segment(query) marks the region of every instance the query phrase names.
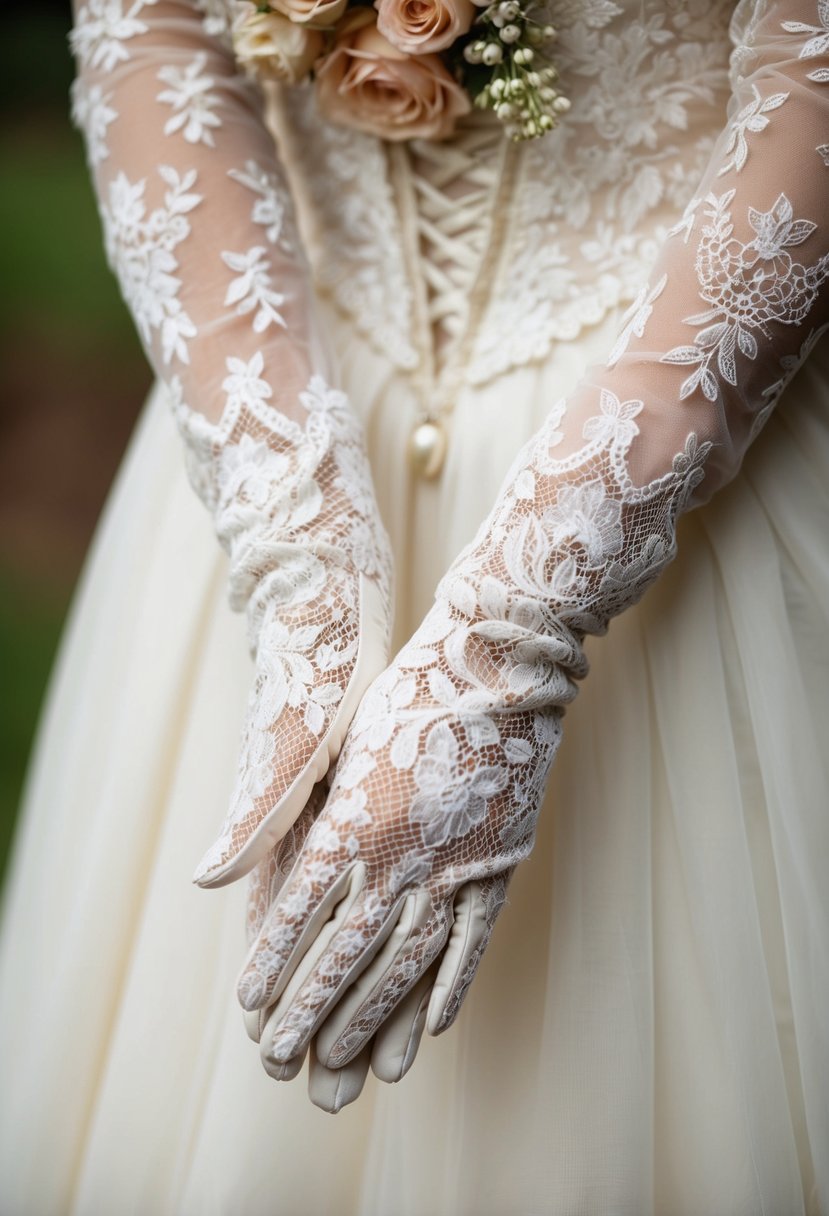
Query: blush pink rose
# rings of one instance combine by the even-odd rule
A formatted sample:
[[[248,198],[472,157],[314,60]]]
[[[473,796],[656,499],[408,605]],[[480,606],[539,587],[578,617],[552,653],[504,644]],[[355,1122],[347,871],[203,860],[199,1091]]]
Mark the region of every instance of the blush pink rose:
[[[390,43],[377,29],[375,12],[366,6],[349,11],[337,28],[334,47],[316,66],[316,87],[320,111],[333,122],[353,127],[387,140],[398,141],[416,138],[441,139],[451,135],[458,118],[469,112],[471,105],[467,95],[435,54],[409,56]]]
[[[344,13],[347,5],[347,0],[270,0],[272,7],[293,21],[298,23],[326,29],[334,26]]]
[[[398,49],[411,54],[423,54],[441,51],[452,45],[458,37],[469,31],[477,10],[471,0],[375,0],[375,7],[378,12],[377,26],[381,34]]]

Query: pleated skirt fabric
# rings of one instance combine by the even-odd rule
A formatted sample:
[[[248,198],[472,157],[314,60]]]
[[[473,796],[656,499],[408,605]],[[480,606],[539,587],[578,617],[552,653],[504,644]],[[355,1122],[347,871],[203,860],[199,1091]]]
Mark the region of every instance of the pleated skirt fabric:
[[[244,954],[244,884],[204,893],[189,878],[226,809],[251,671],[242,621],[225,606],[225,563],[206,513],[185,481],[179,442],[162,389],[153,390],[100,525],[75,600],[41,727],[6,894],[0,960],[0,1207],[1,1216],[769,1216],[826,1216],[829,1208],[829,350],[824,342],[800,373],[730,487],[680,525],[680,556],[644,601],[589,644],[591,671],[567,718],[533,856],[517,874],[489,950],[456,1028],[423,1046],[410,1074],[394,1088],[370,1080],[358,1103],[332,1118],[309,1105],[302,1076],[284,1085],[268,1079],[245,1032],[233,989]],[[516,449],[610,342],[617,316],[557,349],[546,363],[462,392],[452,417],[448,467],[436,485],[411,480],[404,455],[417,404],[407,380],[331,315],[346,387],[364,415],[381,506],[398,561],[396,645],[426,612],[438,577],[484,516]]]

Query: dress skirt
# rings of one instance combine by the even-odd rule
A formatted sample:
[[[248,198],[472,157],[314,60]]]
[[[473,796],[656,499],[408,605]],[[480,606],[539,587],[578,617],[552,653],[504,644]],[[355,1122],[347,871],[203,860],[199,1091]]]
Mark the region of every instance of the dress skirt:
[[[829,1208],[829,350],[824,341],[795,379],[731,486],[680,525],[679,557],[645,599],[587,645],[592,669],[568,714],[533,856],[516,875],[490,947],[455,1028],[424,1042],[411,1073],[393,1088],[370,1079],[360,1100],[333,1118],[309,1104],[303,1077],[281,1084],[268,1079],[245,1032],[234,986],[245,955],[244,884],[202,892],[189,877],[226,811],[252,668],[242,619],[226,607],[226,565],[206,512],[186,482],[179,439],[162,388],[153,389],[102,519],[71,613],[39,734],[6,894],[0,961],[0,1213],[4,1216],[764,1216],[827,1216]],[[619,323],[615,314],[538,363],[461,392],[452,416],[448,465],[437,484],[413,480],[404,453],[418,405],[410,383],[331,312],[326,323],[340,349],[341,381],[365,419],[380,504],[398,563],[396,645],[405,640],[428,608],[437,579],[486,514],[515,451],[593,361],[603,356]]]

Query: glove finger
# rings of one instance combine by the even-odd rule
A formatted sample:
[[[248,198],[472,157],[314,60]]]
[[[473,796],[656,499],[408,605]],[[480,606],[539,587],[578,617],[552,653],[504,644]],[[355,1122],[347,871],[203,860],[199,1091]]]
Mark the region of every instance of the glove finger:
[[[249,1038],[254,1042],[258,1044],[261,1039],[261,1034],[267,1019],[268,1010],[257,1010],[250,1011],[243,1011],[243,1020],[245,1028]]]
[[[300,1072],[304,1063],[307,1052],[307,1048],[298,1053],[295,1057],[285,1062],[277,1063],[271,1060],[262,1049],[260,1043],[260,1059],[267,1074],[276,1081],[288,1081],[294,1079]]]
[[[509,874],[468,884],[462,889],[455,901],[455,920],[449,942],[443,956],[429,1005],[426,1024],[429,1035],[437,1035],[449,1028],[455,1020],[490,939],[496,918],[505,901]]]
[[[433,913],[431,896],[425,891],[420,891],[407,897],[397,923],[380,951],[355,981],[341,996],[321,1027],[316,1037],[317,1055],[328,1067],[332,1067],[331,1053],[347,1030],[360,1024],[359,1046],[355,1045],[354,1054],[370,1040],[371,1034],[362,1032],[361,1013],[370,1003],[372,995],[381,990],[404,954],[411,954],[411,937],[422,932]],[[418,979],[412,970],[412,980]]]
[[[368,1048],[359,1056],[343,1069],[331,1070],[320,1063],[313,1042],[309,1052],[309,1064],[308,1091],[311,1102],[322,1110],[335,1114],[345,1106],[355,1101],[362,1091],[369,1069],[371,1052]]]
[[[396,1006],[417,983],[424,973],[440,955],[448,937],[452,914],[450,905],[442,904],[433,909],[431,918],[421,931],[413,934],[390,968],[379,978],[377,983],[328,1050],[326,1061],[327,1066],[337,1068],[345,1065],[371,1040]]]
[[[289,1060],[308,1043],[330,1010],[348,987],[371,962],[393,932],[406,902],[400,898],[392,904],[371,895],[357,902],[345,920],[336,919],[323,927],[317,938],[308,948],[304,958],[280,996],[263,1034],[270,1042],[269,1053],[275,1061]]]
[[[357,863],[338,873],[333,865],[319,878],[319,868],[312,862],[304,866],[301,858],[286,887],[267,917],[258,937],[251,948],[237,985],[237,995],[243,1009],[250,1011],[272,1005],[286,986],[308,950],[322,932],[327,932],[329,938],[340,927],[359,897],[365,878],[364,865]]]
[[[392,1084],[399,1082],[412,1065],[418,1050],[425,1027],[429,1000],[436,973],[437,966],[433,965],[396,1007],[379,1029],[371,1046],[371,1069],[381,1081]],[[350,1063],[345,1068],[354,1066]]]
[[[238,781],[228,813],[217,838],[200,861],[192,881],[204,888],[221,887],[245,875],[281,839],[304,808],[315,784],[323,778],[337,757],[347,730],[365,692],[387,663],[387,614],[383,594],[376,580],[359,575],[359,622],[356,634],[357,650],[344,690],[327,725],[319,733],[308,726],[307,714],[282,705],[266,730],[260,724],[262,698],[268,695],[268,677],[259,673],[248,714]],[[313,692],[323,693],[325,688],[312,689],[307,703],[321,713],[332,703]],[[339,616],[333,624],[333,643],[341,642],[343,620]],[[327,634],[313,628],[315,649],[325,644]],[[287,739],[292,752],[287,757],[279,755],[279,743]],[[288,664],[303,650],[288,643]],[[285,678],[281,673],[273,683],[282,689]],[[293,637],[304,631],[301,624]]]
[[[248,885],[246,922],[247,942],[250,947],[261,932],[266,916],[287,879],[293,867],[316,817],[324,804],[327,794],[327,785],[323,781],[315,787],[304,810],[285,836],[251,872]]]

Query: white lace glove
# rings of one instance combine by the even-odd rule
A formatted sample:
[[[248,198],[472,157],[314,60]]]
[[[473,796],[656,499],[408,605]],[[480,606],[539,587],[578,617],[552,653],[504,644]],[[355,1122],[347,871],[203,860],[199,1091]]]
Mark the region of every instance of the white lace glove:
[[[313,1041],[309,1050],[308,1090],[312,1103],[333,1114],[359,1096],[371,1066],[378,1077],[389,1082],[399,1080],[414,1059],[424,1029],[433,976],[429,972],[395,1009],[369,1044],[343,1067],[332,1069],[322,1064]],[[325,804],[328,786],[322,781],[314,789],[305,809],[283,838],[250,874],[248,888],[247,934],[251,946],[257,939],[269,910],[274,903],[298,857],[313,823]],[[265,1059],[265,1068],[275,1080],[290,1080],[300,1072],[306,1054],[305,1048],[287,1063],[277,1064]],[[259,1043],[272,1011],[264,1008],[244,1014],[247,1032],[253,1041]]]
[[[361,432],[343,395],[329,389],[326,357],[312,310],[307,268],[300,254],[291,208],[258,90],[240,75],[232,52],[223,4],[205,0],[205,17],[191,0],[76,0],[72,45],[79,65],[73,92],[73,117],[84,133],[110,260],[155,372],[168,387],[185,441],[191,480],[213,513],[218,534],[231,556],[231,604],[246,609],[256,671],[235,792],[227,819],[195,876],[204,887],[226,882],[248,871],[290,825],[334,756],[359,697],[386,661],[391,610],[391,566],[388,542],[377,512]]]
[[[234,795],[219,837],[200,863],[195,880],[203,886],[218,886],[243,874],[285,833],[305,805],[314,784],[328,771],[363,692],[387,660],[391,613],[389,552],[374,500],[361,431],[344,395],[329,388],[320,376],[298,398],[306,414],[304,426],[245,397],[232,402],[219,427],[177,405],[180,424],[189,442],[201,493],[213,510],[217,533],[230,554],[231,605],[246,609],[256,666]]]
[[[436,1034],[451,1024],[477,967],[515,865],[530,852],[546,778],[560,741],[562,715],[586,669],[582,639],[605,631],[611,618],[638,600],[675,554],[677,518],[732,477],[751,441],[828,320],[829,174],[822,137],[829,128],[829,10],[822,0],[815,25],[815,0],[763,0],[742,47],[744,76],[700,191],[663,250],[649,285],[632,309],[606,366],[554,408],[546,424],[516,460],[488,520],[442,581],[433,607],[414,637],[370,688],[354,719],[327,798],[287,882],[264,919],[238,986],[245,1009],[273,1009],[259,1037],[268,1071],[293,1067],[314,1034],[317,1060],[331,1070],[362,1057],[393,1009],[428,984],[427,1029]]]

